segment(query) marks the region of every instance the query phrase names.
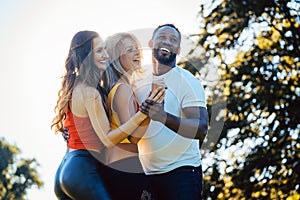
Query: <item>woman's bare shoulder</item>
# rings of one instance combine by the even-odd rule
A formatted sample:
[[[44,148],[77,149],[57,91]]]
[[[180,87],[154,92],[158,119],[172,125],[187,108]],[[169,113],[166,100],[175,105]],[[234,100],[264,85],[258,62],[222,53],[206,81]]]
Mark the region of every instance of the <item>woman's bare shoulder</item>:
[[[79,87],[78,89],[82,95],[84,99],[97,98],[101,98],[97,89],[93,87],[85,85],[86,84],[81,84],[83,85],[77,86]]]

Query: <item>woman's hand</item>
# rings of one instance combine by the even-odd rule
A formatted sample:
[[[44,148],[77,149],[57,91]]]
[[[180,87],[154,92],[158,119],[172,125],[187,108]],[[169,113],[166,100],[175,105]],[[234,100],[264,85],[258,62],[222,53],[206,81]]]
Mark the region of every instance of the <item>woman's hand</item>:
[[[162,103],[164,100],[165,93],[167,88],[165,87],[159,87],[161,86],[157,87],[154,91],[150,93],[149,97],[147,99],[151,100],[155,102]]]

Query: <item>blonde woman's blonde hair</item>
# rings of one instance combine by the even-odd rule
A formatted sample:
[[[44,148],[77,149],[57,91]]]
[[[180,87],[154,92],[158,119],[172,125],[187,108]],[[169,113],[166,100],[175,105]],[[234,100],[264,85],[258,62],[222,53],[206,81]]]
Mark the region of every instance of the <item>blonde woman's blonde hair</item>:
[[[129,33],[121,32],[108,37],[105,41],[106,49],[109,56],[109,58],[107,62],[107,68],[103,77],[104,78],[103,83],[104,88],[108,91],[112,90],[111,89],[121,77],[123,79],[128,83],[129,83],[129,81],[126,70],[124,69],[120,61],[120,57],[124,54],[126,53],[125,46],[123,41],[128,38],[135,42],[137,44],[139,51],[140,56],[142,59],[142,47],[139,41],[133,34]]]

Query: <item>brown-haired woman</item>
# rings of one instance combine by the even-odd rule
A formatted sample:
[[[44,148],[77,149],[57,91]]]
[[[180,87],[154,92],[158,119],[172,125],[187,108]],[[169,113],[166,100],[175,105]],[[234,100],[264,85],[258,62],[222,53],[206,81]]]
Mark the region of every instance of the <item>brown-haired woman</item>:
[[[90,31],[81,31],[76,33],[72,40],[68,56],[66,60],[65,67],[66,71],[62,81],[62,86],[59,91],[57,104],[55,107],[56,116],[53,120],[52,127],[57,132],[63,133],[67,142],[67,152],[58,169],[55,178],[55,193],[58,199],[110,199],[100,175],[102,165],[102,154],[104,147],[111,147],[128,137],[147,117],[147,116],[140,112],[136,113],[128,122],[113,130],[110,129],[110,125],[108,117],[109,111],[106,101],[106,95],[105,91],[100,85],[100,81],[103,72],[106,68],[105,64],[108,57],[103,41],[96,32]],[[155,100],[162,99],[165,91],[161,88],[149,97]]]

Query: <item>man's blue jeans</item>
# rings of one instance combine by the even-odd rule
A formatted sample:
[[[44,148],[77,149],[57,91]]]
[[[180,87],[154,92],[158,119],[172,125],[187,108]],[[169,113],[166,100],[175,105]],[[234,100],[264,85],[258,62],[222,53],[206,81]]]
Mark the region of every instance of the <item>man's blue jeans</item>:
[[[201,166],[197,167],[188,166],[184,166],[163,174],[153,175],[148,175],[152,191],[154,193],[153,196],[155,200],[202,200],[202,170]]]

